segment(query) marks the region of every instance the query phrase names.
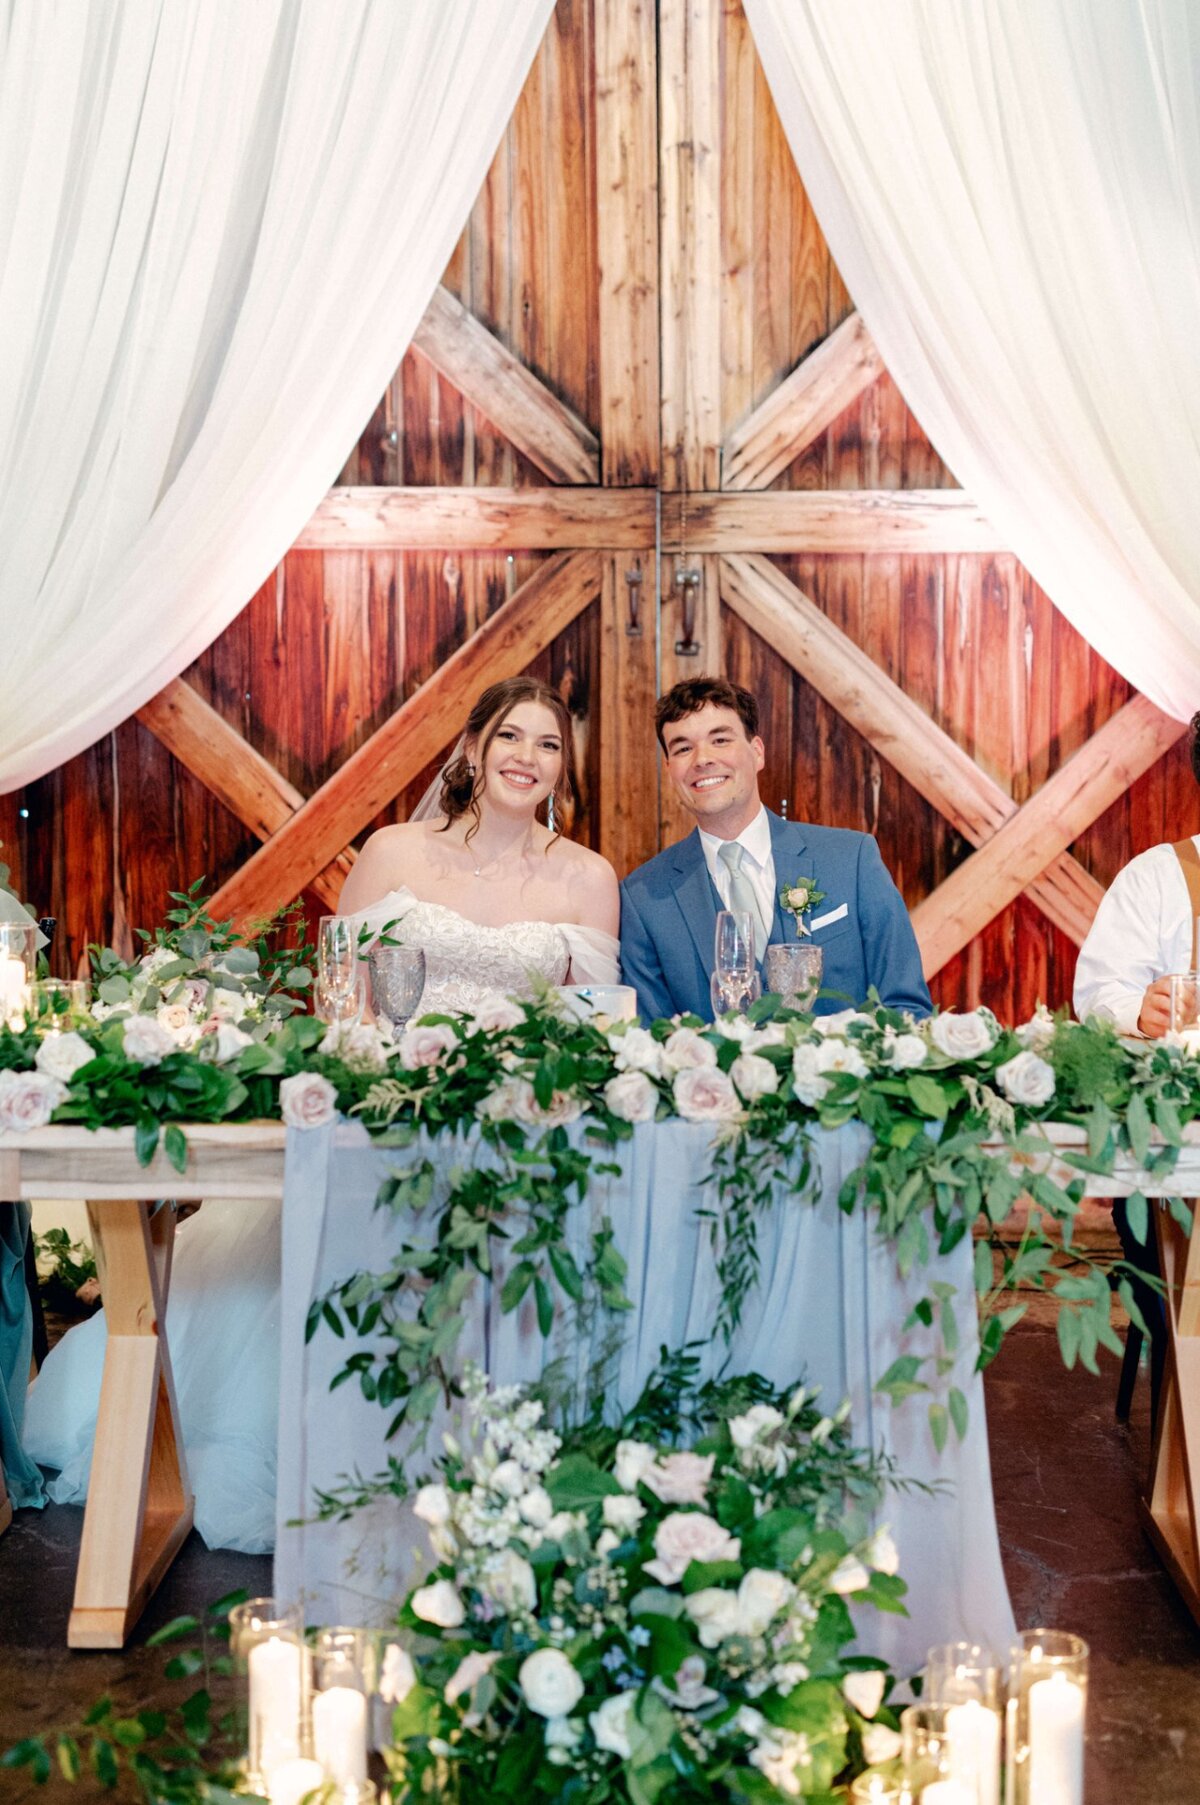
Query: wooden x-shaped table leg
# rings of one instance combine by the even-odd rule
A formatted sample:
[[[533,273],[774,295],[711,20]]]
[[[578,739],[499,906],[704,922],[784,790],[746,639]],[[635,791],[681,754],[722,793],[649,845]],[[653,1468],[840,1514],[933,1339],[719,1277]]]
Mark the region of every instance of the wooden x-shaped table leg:
[[[1200,1494],[1200,1231],[1188,1236],[1161,1203],[1154,1213],[1164,1283],[1168,1349],[1155,1443],[1150,1496],[1143,1504],[1144,1525],[1193,1616],[1200,1623],[1200,1523],[1196,1509]]]
[[[132,1198],[87,1204],[105,1307],[107,1338],[100,1401],[68,1644],[80,1648],[120,1648],[192,1526],[194,1503],[187,1474],[165,1326],[175,1227],[175,1208]]]

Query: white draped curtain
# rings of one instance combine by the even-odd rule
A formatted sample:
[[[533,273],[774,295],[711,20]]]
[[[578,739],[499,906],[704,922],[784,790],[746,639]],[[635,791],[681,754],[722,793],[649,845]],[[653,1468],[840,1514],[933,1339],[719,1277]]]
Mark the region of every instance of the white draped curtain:
[[[943,458],[1071,623],[1115,668],[1166,711],[1183,720],[1200,707],[1200,12],[1190,0],[745,0],[746,11],[781,120],[830,250],[898,386]]]
[[[337,474],[408,344],[478,193],[553,7],[546,0],[44,0],[0,1],[0,611],[0,791],[33,780],[109,731],[194,660],[233,619],[285,552]]]

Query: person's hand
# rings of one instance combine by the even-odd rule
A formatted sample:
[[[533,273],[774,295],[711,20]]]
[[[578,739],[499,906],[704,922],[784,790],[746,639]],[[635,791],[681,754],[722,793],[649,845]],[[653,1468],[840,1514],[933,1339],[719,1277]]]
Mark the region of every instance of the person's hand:
[[[1170,978],[1164,977],[1153,982],[1145,991],[1137,1023],[1138,1031],[1147,1038],[1159,1038],[1166,1034],[1171,1026]],[[1187,1015],[1192,1016],[1195,1012],[1194,995],[1187,998]]]

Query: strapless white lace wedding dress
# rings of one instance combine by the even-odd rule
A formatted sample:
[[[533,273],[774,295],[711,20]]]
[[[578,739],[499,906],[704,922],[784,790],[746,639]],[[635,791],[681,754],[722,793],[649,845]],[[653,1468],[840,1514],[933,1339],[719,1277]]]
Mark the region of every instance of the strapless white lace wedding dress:
[[[185,1449],[196,1502],[195,1525],[208,1546],[260,1553],[273,1546],[279,1361],[280,1216],[277,1206],[259,1201],[212,1200],[178,1229],[167,1317]],[[419,1012],[472,1010],[498,995],[532,996],[540,987],[567,981],[601,984],[619,981],[618,944],[613,937],[575,925],[530,921],[490,927],[474,923],[445,905],[421,902],[408,889],[394,890],[357,918],[377,933],[390,926],[390,938],[426,951],[426,981]],[[25,1449],[38,1464],[58,1471],[47,1490],[55,1502],[81,1502],[86,1496],[106,1333],[102,1313],[70,1331],[52,1352],[29,1393],[24,1432]]]

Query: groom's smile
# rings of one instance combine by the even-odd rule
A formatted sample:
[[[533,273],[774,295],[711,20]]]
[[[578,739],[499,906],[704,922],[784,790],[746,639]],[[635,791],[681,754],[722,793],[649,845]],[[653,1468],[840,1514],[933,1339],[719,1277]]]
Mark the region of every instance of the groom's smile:
[[[735,838],[759,812],[758,774],[765,762],[762,740],[749,737],[736,711],[708,702],[701,708],[664,728],[668,773],[685,807],[707,831],[726,838]]]

